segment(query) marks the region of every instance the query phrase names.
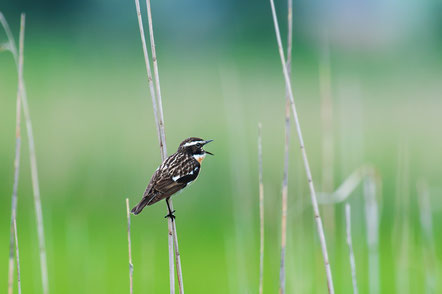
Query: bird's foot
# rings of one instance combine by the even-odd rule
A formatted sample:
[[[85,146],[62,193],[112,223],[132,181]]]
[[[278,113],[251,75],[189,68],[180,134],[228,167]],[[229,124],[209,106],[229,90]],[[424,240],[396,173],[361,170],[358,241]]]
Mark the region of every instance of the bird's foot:
[[[174,214],[175,212],[175,210],[171,211],[173,212],[168,212],[170,213],[166,215],[165,218],[171,218],[172,220],[172,221],[176,218]]]

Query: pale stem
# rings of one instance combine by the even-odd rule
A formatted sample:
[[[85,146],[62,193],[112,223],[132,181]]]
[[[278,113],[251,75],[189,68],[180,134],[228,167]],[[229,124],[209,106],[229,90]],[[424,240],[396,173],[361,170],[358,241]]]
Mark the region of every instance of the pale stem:
[[[128,248],[129,268],[129,270],[130,294],[134,293],[133,292],[133,273],[134,269],[132,261],[131,246],[131,221],[130,217],[129,200],[130,199],[126,198],[126,202],[127,222],[127,228]]]
[[[346,228],[346,233],[347,237],[346,239],[349,250],[349,257],[352,276],[353,292],[354,294],[358,294],[357,280],[356,277],[356,266],[354,254],[353,249],[351,233],[351,208],[349,203],[346,203],[345,206]]]
[[[286,257],[287,223],[288,181],[289,155],[290,124],[290,98],[288,89],[286,88],[285,122],[284,157],[284,168],[283,175],[281,217],[281,244],[280,277],[280,284],[279,293],[284,294],[286,289],[286,273],[285,269]],[[292,50],[293,20],[292,16],[293,10],[293,0],[288,0],[288,26],[287,49],[287,58],[286,65],[289,78],[291,78],[291,62]]]
[[[319,238],[321,246],[325,269],[326,273],[328,290],[330,294],[334,294],[334,289],[331,270],[328,255],[326,241],[322,222],[316,197],[316,194],[305,147],[299,120],[294,101],[293,93],[282,47],[282,43],[275,8],[273,0],[270,0],[271,7],[275,30],[278,46],[282,67],[286,85],[290,99],[292,111],[300,145],[300,147],[304,163],[305,170],[309,186],[311,199]]]
[[[33,189],[34,203],[36,215],[36,221],[39,244],[40,260],[41,273],[43,292],[45,294],[49,294],[48,272],[44,232],[42,206],[41,203],[36,156],[35,147],[32,124],[30,114],[27,98],[26,90],[23,77],[22,76],[21,95],[21,99],[27,131],[29,148],[31,171],[32,185]],[[19,65],[19,58],[13,37],[9,27],[3,15],[0,12],[0,21],[6,32],[9,43],[9,49],[12,53],[18,69]]]
[[[157,58],[156,56],[151,9],[150,1],[146,0],[150,37],[155,79],[155,90],[153,80],[144,32],[141,13],[140,9],[139,0],[135,0],[142,44],[148,78],[148,81],[151,94],[154,113],[160,147],[162,162],[167,158],[167,153],[166,140],[164,126],[164,120],[160,87]],[[177,273],[180,294],[184,293],[182,274],[180,255],[178,247],[178,241],[175,221],[168,217],[168,236],[169,258],[169,269],[170,291],[171,294],[175,293],[174,260],[174,246],[175,248],[175,253]],[[173,204],[171,199],[169,199],[170,208],[173,210]]]

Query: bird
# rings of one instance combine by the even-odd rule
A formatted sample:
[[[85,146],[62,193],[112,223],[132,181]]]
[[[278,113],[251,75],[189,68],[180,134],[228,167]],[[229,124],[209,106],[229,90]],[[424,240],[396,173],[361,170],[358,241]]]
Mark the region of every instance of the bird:
[[[135,215],[141,213],[145,206],[149,206],[162,200],[166,199],[168,209],[168,213],[165,218],[170,217],[173,221],[175,216],[169,205],[169,198],[176,193],[184,188],[198,177],[201,168],[201,164],[207,154],[214,156],[214,154],[203,149],[203,146],[214,140],[205,140],[195,137],[190,137],[181,142],[176,152],[165,159],[162,163],[156,170],[150,180],[141,200],[131,211]]]

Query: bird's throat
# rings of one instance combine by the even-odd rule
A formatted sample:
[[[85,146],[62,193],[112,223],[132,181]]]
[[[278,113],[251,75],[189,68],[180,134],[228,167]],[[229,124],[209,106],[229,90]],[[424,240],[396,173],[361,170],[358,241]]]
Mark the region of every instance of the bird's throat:
[[[201,165],[201,163],[204,159],[206,155],[207,154],[194,154],[193,156]]]

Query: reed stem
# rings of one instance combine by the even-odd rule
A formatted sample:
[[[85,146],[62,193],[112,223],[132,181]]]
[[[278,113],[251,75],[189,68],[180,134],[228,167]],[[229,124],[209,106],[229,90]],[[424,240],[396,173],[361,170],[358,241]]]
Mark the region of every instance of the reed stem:
[[[283,50],[281,38],[274,2],[274,0],[270,0],[271,7],[275,30],[281,62],[287,90],[289,95],[293,115],[296,129],[297,132],[305,170],[309,186],[311,199],[320,243],[322,251],[327,280],[328,290],[330,294],[334,294],[334,289],[331,270],[328,255],[326,241],[319,209],[312,177],[304,143],[303,137],[297,112],[293,96],[292,88]]]
[[[133,292],[133,273],[134,269],[132,261],[131,246],[131,222],[130,215],[129,200],[130,199],[126,198],[126,203],[127,221],[128,225],[127,226],[128,249],[129,267],[129,284],[130,294],[134,293]]]
[[[144,31],[140,7],[139,0],[135,0],[137,14],[145,62],[154,113],[162,161],[164,161],[167,157],[167,150],[164,123],[164,118],[162,106],[162,101],[158,68],[158,64],[156,54],[154,38],[152,17],[150,0],[146,0],[149,29],[153,64],[154,68],[155,84],[153,79]],[[175,293],[174,259],[174,248],[175,250],[175,258],[179,288],[179,293],[182,294],[184,293],[180,255],[178,247],[178,240],[176,227],[176,223],[172,218],[168,218],[168,237],[169,259],[169,269],[170,291],[171,294]],[[173,211],[173,204],[171,199],[168,199],[170,207]]]
[[[280,272],[280,284],[279,293],[284,294],[286,287],[286,273],[285,269],[286,253],[287,225],[288,188],[288,179],[289,157],[290,122],[290,99],[288,89],[286,89],[285,123],[284,157],[284,166],[283,179],[282,192],[281,235],[281,249]],[[288,26],[287,49],[287,58],[286,65],[289,78],[291,78],[291,64],[292,50],[293,20],[292,16],[293,4],[293,0],[288,0]]]
[[[24,42],[25,20],[25,16],[22,12],[21,16],[19,42],[19,49],[17,61],[18,73],[18,84],[16,104],[16,133],[15,148],[14,171],[14,175],[13,190],[11,200],[11,211],[10,234],[10,245],[8,269],[8,293],[13,294],[13,282],[14,260],[14,245],[15,247],[15,252],[17,271],[18,293],[21,294],[21,284],[20,271],[19,254],[18,237],[16,221],[18,196],[17,195],[18,190],[21,146],[21,106],[23,94],[23,54]],[[5,30],[8,31],[7,23],[4,21],[6,23]],[[15,48],[12,54],[17,53]],[[13,43],[10,47],[15,46]]]
[[[349,257],[352,276],[353,292],[354,294],[358,294],[357,280],[356,277],[356,267],[354,254],[352,242],[351,231],[351,208],[349,203],[346,203],[345,206],[346,228],[346,237],[347,244],[349,248]]]

